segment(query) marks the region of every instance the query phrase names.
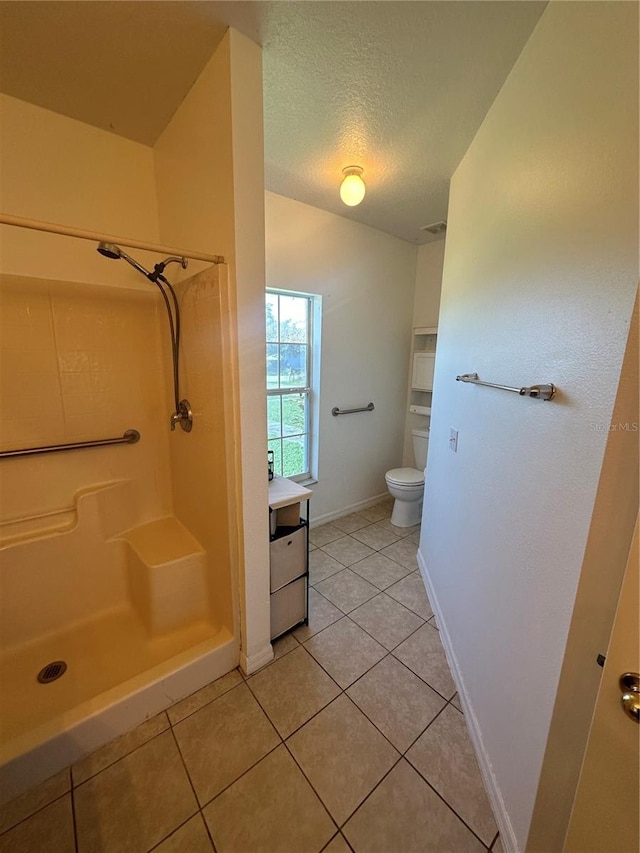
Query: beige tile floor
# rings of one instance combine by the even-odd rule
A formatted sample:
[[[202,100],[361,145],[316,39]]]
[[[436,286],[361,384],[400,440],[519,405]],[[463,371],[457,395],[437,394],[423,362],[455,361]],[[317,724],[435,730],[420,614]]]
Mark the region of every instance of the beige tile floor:
[[[275,661],[247,679],[235,670],[0,809],[0,853],[212,853],[425,853],[502,850],[434,618],[416,563],[419,528],[401,530],[390,524],[390,501],[310,530],[310,622],[275,643]]]

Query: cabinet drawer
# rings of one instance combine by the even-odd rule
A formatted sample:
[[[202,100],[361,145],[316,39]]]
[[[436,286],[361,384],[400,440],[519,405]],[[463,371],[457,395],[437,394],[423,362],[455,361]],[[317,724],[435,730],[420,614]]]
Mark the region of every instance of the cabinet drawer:
[[[302,527],[291,534],[275,540],[270,543],[270,563],[271,593],[279,589],[292,580],[306,572],[306,527]]]
[[[271,625],[271,638],[274,638],[306,619],[306,588],[307,578],[303,577],[271,594],[270,599]]]

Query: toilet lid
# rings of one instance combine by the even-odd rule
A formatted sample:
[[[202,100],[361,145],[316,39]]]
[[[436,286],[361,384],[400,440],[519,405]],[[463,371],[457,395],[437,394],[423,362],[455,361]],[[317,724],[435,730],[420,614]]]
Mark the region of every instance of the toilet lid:
[[[425,483],[424,473],[412,468],[397,468],[391,470],[386,473],[386,481],[400,485],[421,485]]]

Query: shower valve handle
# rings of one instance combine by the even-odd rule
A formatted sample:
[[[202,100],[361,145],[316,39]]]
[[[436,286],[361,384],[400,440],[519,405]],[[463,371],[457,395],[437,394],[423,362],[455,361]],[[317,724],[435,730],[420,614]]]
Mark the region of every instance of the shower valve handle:
[[[183,398],[178,405],[178,410],[171,415],[170,424],[171,430],[175,431],[176,424],[179,423],[184,432],[189,432],[192,430],[193,422],[193,415],[189,401]]]

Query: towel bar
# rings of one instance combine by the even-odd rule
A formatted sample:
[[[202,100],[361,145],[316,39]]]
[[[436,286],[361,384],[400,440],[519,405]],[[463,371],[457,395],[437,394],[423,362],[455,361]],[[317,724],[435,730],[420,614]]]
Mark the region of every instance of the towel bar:
[[[480,380],[477,373],[468,373],[456,376],[456,381],[460,381],[510,391],[517,393],[521,396],[526,396],[537,399],[547,400],[551,400],[554,396],[556,389],[553,384],[539,384],[528,387],[516,387],[493,383]]]

